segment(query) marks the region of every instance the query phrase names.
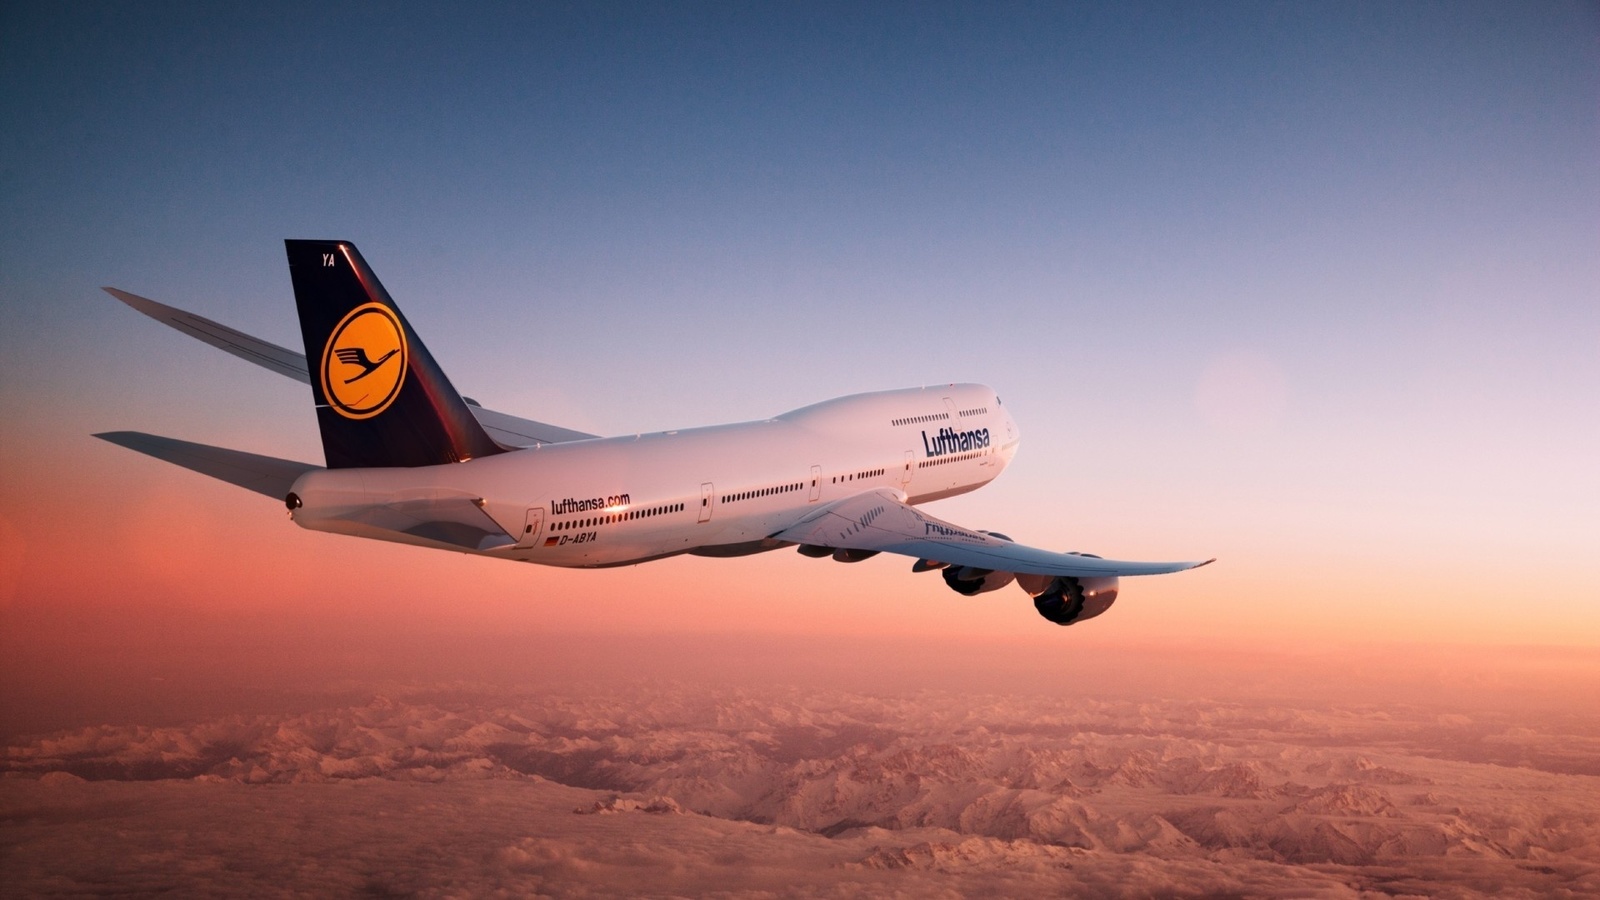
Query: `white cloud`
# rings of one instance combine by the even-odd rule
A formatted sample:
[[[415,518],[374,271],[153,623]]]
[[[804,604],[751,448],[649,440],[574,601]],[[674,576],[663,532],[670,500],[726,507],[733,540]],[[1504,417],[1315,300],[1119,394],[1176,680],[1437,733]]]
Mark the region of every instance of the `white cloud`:
[[[370,703],[283,716],[230,716],[179,727],[104,726],[54,734],[8,747],[0,793],[17,885],[38,892],[86,890],[103,883],[138,891],[342,890],[430,895],[762,892],[774,895],[996,893],[1354,896],[1354,889],[1411,891],[1576,890],[1595,884],[1600,857],[1600,785],[1567,769],[1595,762],[1591,739],[1530,715],[1483,712],[1441,731],[1438,709],[1277,708],[1190,700],[1127,701],[938,693],[902,696],[659,685],[532,696],[454,689],[398,691]],[[1510,751],[1555,765],[1509,768],[1489,758]]]

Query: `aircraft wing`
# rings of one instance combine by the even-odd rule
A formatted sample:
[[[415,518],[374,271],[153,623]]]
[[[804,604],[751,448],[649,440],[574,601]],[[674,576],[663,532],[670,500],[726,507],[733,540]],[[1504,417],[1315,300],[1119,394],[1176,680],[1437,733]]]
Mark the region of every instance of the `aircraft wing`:
[[[315,465],[180,440],[138,432],[122,431],[94,434],[98,438],[282,501],[297,480],[305,472],[322,468]]]
[[[107,293],[136,310],[172,328],[231,354],[307,385],[311,383],[306,357],[302,354],[244,333],[201,316],[115,288],[103,287]],[[471,412],[492,438],[504,445],[515,447],[526,447],[541,443],[558,443],[595,438],[595,435],[523,418],[483,408],[474,401],[467,400]]]
[[[1129,562],[1050,551],[1018,544],[940,520],[907,505],[898,491],[884,488],[841,499],[810,513],[795,525],[772,536],[777,539],[827,548],[894,553],[950,565],[1023,574],[1080,577],[1103,577],[1165,574],[1203,566],[1210,562]]]

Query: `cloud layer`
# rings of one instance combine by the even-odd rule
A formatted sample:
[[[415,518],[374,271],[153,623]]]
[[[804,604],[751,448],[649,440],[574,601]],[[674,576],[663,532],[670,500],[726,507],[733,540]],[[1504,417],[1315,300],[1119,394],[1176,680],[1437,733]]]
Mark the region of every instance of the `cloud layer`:
[[[1558,714],[1458,713],[1420,707],[1279,706],[1194,700],[1120,701],[937,692],[886,694],[657,684],[533,695],[497,689],[414,689],[298,715],[222,717],[181,727],[102,726],[58,733],[9,746],[1,785],[7,879],[31,891],[79,891],[110,883],[143,890],[345,889],[429,895],[539,892],[558,896],[725,891],[794,895],[956,892],[1310,896],[1465,893],[1541,895],[1600,891],[1600,739],[1592,722]]]

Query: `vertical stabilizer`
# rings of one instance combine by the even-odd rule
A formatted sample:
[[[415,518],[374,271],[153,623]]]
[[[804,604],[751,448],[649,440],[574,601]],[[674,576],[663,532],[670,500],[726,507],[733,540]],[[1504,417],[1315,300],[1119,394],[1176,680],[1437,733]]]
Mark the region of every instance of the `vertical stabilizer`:
[[[285,240],[286,248],[327,465],[331,468],[424,466],[457,462],[505,451],[484,431],[352,243],[341,241]]]

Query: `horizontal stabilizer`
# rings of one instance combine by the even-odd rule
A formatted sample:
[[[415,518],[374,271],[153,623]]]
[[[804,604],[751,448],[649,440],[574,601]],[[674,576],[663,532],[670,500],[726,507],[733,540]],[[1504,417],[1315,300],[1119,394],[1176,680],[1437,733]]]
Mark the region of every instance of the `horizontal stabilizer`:
[[[408,500],[366,507],[340,515],[335,518],[382,530],[409,535],[469,550],[484,551],[515,544],[515,538],[508,534],[473,500],[464,498]]]
[[[590,439],[598,436],[522,418],[484,408],[469,401],[469,408],[474,417],[495,440],[505,445],[517,447],[529,447],[539,444],[551,444]]]
[[[306,384],[311,384],[306,357],[302,354],[254,337],[203,317],[115,288],[103,287],[106,292],[131,307],[181,332],[236,356]]]
[[[298,478],[305,473],[321,468],[315,465],[131,431],[121,431],[95,434],[98,438],[279,500],[287,495]]]
[[[236,356],[307,385],[311,384],[306,355],[252,336],[193,313],[115,288],[105,287],[107,293],[134,309],[181,332]],[[484,408],[468,400],[471,414],[494,440],[505,446],[526,447],[590,439],[598,436]]]

